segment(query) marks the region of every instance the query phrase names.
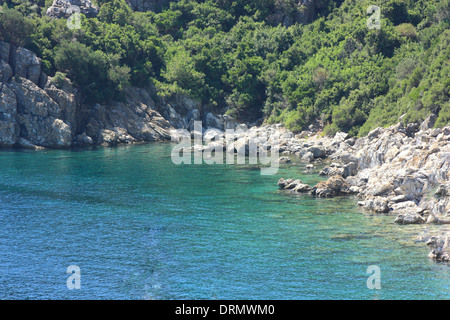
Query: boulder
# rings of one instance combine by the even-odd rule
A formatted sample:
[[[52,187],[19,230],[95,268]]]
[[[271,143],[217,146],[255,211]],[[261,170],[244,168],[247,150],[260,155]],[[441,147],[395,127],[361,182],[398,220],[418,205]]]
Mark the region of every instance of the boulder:
[[[369,197],[364,201],[358,202],[358,205],[362,206],[364,209],[370,211],[378,213],[388,213],[390,209],[389,208],[388,204],[389,202],[386,198],[382,197]]]
[[[355,176],[357,174],[357,170],[358,166],[355,162],[350,162],[345,165],[344,164],[343,170],[343,174],[342,174],[344,178],[351,176]]]
[[[280,178],[278,182],[278,184],[277,184],[280,189],[286,189],[284,188],[295,180],[293,179],[288,179]]]
[[[348,133],[342,132],[337,132],[334,137],[333,141],[336,142],[342,142],[346,140],[348,136]]]
[[[313,187],[311,191],[312,194],[318,197],[330,197],[334,196],[350,194],[350,185],[346,182],[342,176],[336,175],[331,177],[326,181],[320,182]]]
[[[436,197],[446,197],[450,196],[450,183],[446,184],[441,184],[436,191],[435,194]]]
[[[212,113],[211,112],[207,112],[204,118],[204,126],[207,128],[215,128],[220,130],[224,130],[224,125],[222,121]]]
[[[293,191],[298,193],[302,193],[310,191],[312,189],[309,185],[301,183],[297,184],[294,188]]]
[[[330,166],[323,168],[319,173],[320,176],[329,176],[340,175],[342,176],[344,172],[344,170],[342,167],[332,166],[330,164]]]
[[[203,136],[204,140],[207,141],[216,141],[224,139],[224,135],[223,132],[218,129],[211,128],[207,130],[206,130]]]
[[[283,188],[286,190],[290,190],[295,189],[298,185],[302,185],[303,183],[300,179],[296,179],[298,180],[295,180],[291,182]]]
[[[390,199],[391,202],[396,203],[407,201],[408,199],[405,195],[401,194],[396,196],[395,196],[391,198]]]
[[[433,128],[434,125],[437,119],[437,116],[433,114],[432,114],[426,118],[422,123],[420,126],[420,129],[421,131],[425,131],[429,129]]]
[[[434,236],[429,239],[427,243],[427,245],[431,247],[432,249],[428,257],[433,260],[443,262],[450,262],[450,252],[449,239],[448,235],[441,235],[437,236]]]
[[[296,180],[292,179],[288,179],[286,180],[282,178],[278,181],[278,185],[280,189],[287,190],[291,190],[298,193],[302,193],[307,192],[311,190],[311,188],[309,185],[305,184],[299,179]]]
[[[439,224],[437,225],[446,224],[450,224],[450,217],[446,218],[439,217],[433,214],[430,214],[427,219],[426,223],[429,224]]]
[[[93,140],[91,137],[87,136],[86,132],[82,132],[84,133],[77,135],[74,139],[74,144],[77,145],[91,145],[93,144]]]
[[[288,157],[281,157],[277,160],[279,164],[280,163],[284,163],[285,164],[290,163],[292,162],[290,158]]]
[[[309,152],[306,152],[301,158],[301,160],[308,162],[310,162],[314,160],[314,156],[313,153]]]
[[[414,210],[410,210],[412,211],[406,211],[398,215],[394,222],[400,224],[405,224],[403,225],[410,224],[422,224],[426,222],[424,218],[418,213]]]
[[[320,158],[324,158],[326,155],[325,151],[322,147],[314,146],[307,149],[306,150],[307,153],[311,153],[313,155],[314,159]]]

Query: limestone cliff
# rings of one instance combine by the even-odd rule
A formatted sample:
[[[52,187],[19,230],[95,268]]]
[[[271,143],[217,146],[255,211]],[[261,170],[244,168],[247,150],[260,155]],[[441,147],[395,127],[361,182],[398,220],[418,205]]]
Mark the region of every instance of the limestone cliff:
[[[62,86],[57,87],[52,78],[42,72],[39,58],[32,52],[24,48],[17,48],[8,43],[0,42],[0,146],[7,147],[17,146],[34,148],[39,147],[54,148],[69,147],[75,145],[97,144],[112,145],[120,143],[132,143],[146,141],[170,140],[170,130],[180,128],[193,129],[193,122],[197,120],[203,121],[204,126],[222,129],[235,123],[232,119],[203,112],[200,104],[186,97],[178,96],[168,99],[159,99],[154,88],[129,88],[126,92],[126,97],[123,102],[114,102],[102,104],[84,104],[76,87],[72,86],[68,78]]]

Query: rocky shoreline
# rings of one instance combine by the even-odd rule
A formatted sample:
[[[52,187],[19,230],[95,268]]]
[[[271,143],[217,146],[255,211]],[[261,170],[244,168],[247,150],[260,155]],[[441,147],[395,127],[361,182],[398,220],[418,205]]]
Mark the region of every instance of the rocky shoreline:
[[[319,176],[325,176],[329,178],[311,187],[295,177],[278,179],[278,187],[282,190],[298,194],[305,193],[320,198],[351,195],[359,198],[358,204],[363,210],[375,214],[394,215],[393,222],[402,225],[414,224],[435,225],[442,225],[441,234],[434,234],[430,231],[424,235],[418,235],[417,241],[426,242],[431,249],[429,257],[435,261],[450,262],[450,248],[449,244],[450,228],[444,225],[450,225],[450,127],[434,128],[435,116],[430,116],[421,124],[413,124],[403,125],[400,118],[399,123],[388,128],[376,128],[365,137],[357,138],[341,132],[332,137],[328,137],[309,131],[294,134],[280,124],[256,126],[249,128],[241,123],[233,133],[233,147],[225,147],[226,134],[207,131],[203,133],[207,144],[190,146],[190,151],[208,152],[223,148],[224,152],[244,152],[249,155],[248,145],[252,142],[279,154],[278,163],[288,164],[292,162],[291,155],[305,163],[308,173],[312,173],[314,167],[328,163],[320,172]],[[258,140],[263,135],[266,139]]]
[[[72,85],[68,78],[58,79],[45,75],[40,60],[31,50],[0,41],[0,147],[45,148],[68,148],[74,146],[97,145],[110,146],[118,144],[171,140],[170,132],[174,129],[184,129],[193,130],[193,121],[202,121],[205,128],[212,127],[222,130],[238,124],[229,116],[213,114],[199,102],[182,95],[175,95],[169,98],[158,97],[155,87],[142,88],[132,87],[126,89],[124,100],[100,104],[91,104],[83,102],[82,95],[76,87]]]
[[[333,139],[316,135],[305,139],[298,135],[281,142],[281,150],[283,157],[293,154],[301,157],[303,161],[312,162],[332,161],[318,175],[329,176],[328,180],[322,181],[314,186],[310,186],[295,178],[286,179],[282,178],[277,182],[280,189],[296,193],[308,193],[317,197],[327,197],[353,195],[359,198],[358,205],[367,211],[376,214],[388,214],[397,216],[393,222],[400,225],[415,224],[450,225],[450,127],[432,129],[433,117],[431,116],[420,125],[416,124],[405,126],[400,122],[388,128],[377,128],[362,138],[347,138],[346,133],[338,133]],[[416,240],[424,242],[431,247],[430,258],[437,261],[450,262],[450,248],[449,243],[450,229],[443,226],[442,233],[422,235]],[[317,149],[315,153],[310,152]]]
[[[435,117],[430,116],[421,124],[404,125],[402,121],[388,128],[376,128],[363,138],[350,137],[345,133],[337,133],[332,139],[310,131],[294,134],[279,124],[254,126],[239,123],[225,115],[217,115],[204,109],[200,103],[183,96],[175,96],[168,99],[158,98],[154,88],[128,88],[125,101],[91,105],[82,104],[78,90],[66,79],[59,85],[42,71],[40,59],[29,50],[0,41],[0,147],[51,148],[68,148],[74,146],[98,145],[109,146],[124,143],[171,140],[173,129],[194,130],[194,121],[202,121],[203,138],[209,141],[209,145],[193,146],[201,151],[211,150],[225,138],[222,131],[218,138],[207,129],[223,131],[227,129],[240,129],[235,134],[235,148],[231,151],[243,150],[248,155],[248,138],[260,144],[259,137],[265,135],[270,137],[263,142],[266,149],[280,153],[279,163],[289,163],[292,154],[308,164],[307,168],[313,168],[315,163],[331,162],[319,174],[330,178],[312,187],[293,177],[283,178],[278,181],[279,188],[293,193],[308,193],[317,197],[326,197],[354,195],[361,199],[357,204],[365,210],[379,214],[396,214],[395,224],[427,224],[450,225],[450,127],[433,128]],[[432,248],[430,255],[433,260],[450,262],[449,230],[440,234],[423,236],[420,240],[428,243]]]

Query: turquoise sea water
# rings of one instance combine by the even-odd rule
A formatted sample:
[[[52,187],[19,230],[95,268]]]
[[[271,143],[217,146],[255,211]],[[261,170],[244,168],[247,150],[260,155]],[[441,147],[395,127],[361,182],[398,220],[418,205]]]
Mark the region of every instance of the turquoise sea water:
[[[280,177],[299,178],[310,184],[320,181],[317,174],[304,175],[304,164],[281,167],[276,176],[262,176],[258,167],[247,165],[173,165],[169,154],[173,145],[168,142],[143,145],[86,150],[0,151],[0,299],[332,299],[450,299],[450,266],[428,261],[428,247],[413,240],[427,227],[440,231],[439,226],[400,226],[393,223],[394,216],[369,215],[359,211],[353,198],[315,199],[308,195],[297,196],[278,190],[276,183]],[[381,290],[367,289],[367,267],[375,264],[381,269]],[[66,282],[69,276],[65,271],[72,264],[81,268],[81,289],[68,290]]]

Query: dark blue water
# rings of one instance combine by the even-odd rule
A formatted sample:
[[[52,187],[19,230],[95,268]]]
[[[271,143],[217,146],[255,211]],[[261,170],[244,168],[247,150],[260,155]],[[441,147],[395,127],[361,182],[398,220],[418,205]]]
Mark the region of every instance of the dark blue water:
[[[427,260],[428,247],[413,240],[427,227],[440,231],[439,226],[400,226],[393,223],[394,216],[367,215],[359,211],[353,198],[316,199],[307,195],[295,196],[277,189],[276,183],[280,177],[300,178],[311,185],[321,179],[316,174],[305,175],[301,164],[281,168],[276,176],[262,176],[258,167],[246,165],[173,165],[170,158],[171,144],[162,143],[136,146],[72,151],[23,151],[5,150],[0,152],[0,299],[450,299],[450,266]],[[75,264],[81,268],[81,289],[68,290],[66,268]],[[381,271],[381,290],[367,289],[367,270],[369,265],[378,265]]]

